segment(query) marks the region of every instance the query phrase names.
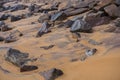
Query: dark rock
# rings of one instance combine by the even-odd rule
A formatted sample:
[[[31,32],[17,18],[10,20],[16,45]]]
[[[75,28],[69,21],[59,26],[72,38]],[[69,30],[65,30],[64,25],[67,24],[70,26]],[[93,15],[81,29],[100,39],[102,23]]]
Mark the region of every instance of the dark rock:
[[[7,52],[7,54],[5,56],[5,60],[9,61],[10,62],[19,67],[23,67],[24,66],[26,62],[28,57],[29,57],[29,54],[27,53],[23,53],[18,50],[10,48]]]
[[[120,15],[120,8],[113,4],[110,5],[104,8],[105,12],[110,16],[114,18],[117,17],[119,17]]]
[[[91,27],[87,22],[82,20],[82,19],[78,20],[75,21],[70,29],[71,32],[90,32],[92,28]]]
[[[5,20],[7,20],[10,15],[8,14],[6,14],[2,13],[4,14],[0,14],[0,21]]]
[[[19,10],[23,10],[28,6],[26,6],[22,4],[17,4],[12,6],[11,5],[10,10],[11,12]]]
[[[44,34],[51,32],[50,27],[51,26],[48,22],[44,22],[41,27],[39,31],[40,32],[38,32],[36,37],[40,37]]]
[[[20,72],[24,72],[31,71],[38,69],[38,67],[37,66],[33,66],[29,65],[31,66],[26,65],[20,68]]]
[[[75,62],[79,60],[76,58],[70,60],[71,62]]]
[[[67,11],[64,13],[68,16],[72,16],[80,14],[85,12],[88,11],[88,8],[79,8],[81,9],[76,9],[72,11]]]
[[[114,24],[116,27],[120,27],[120,18],[117,18],[114,22]]]
[[[66,19],[66,14],[65,13],[61,11],[61,12],[56,13],[51,16],[51,21],[56,21],[57,20],[61,21],[65,19]]]
[[[39,12],[40,8],[41,7],[36,4],[31,4],[28,8],[29,12],[31,13],[35,13]]]
[[[20,37],[23,35],[20,31],[17,30],[11,33],[10,34],[9,36],[5,38],[5,43],[8,43],[17,41],[19,38]]]
[[[22,19],[23,18],[19,15],[14,16],[16,15],[14,15],[10,15],[12,16],[10,18],[11,22],[17,21]]]
[[[65,26],[67,28],[71,27],[74,22],[75,21],[69,20],[67,21],[62,25]]]
[[[60,76],[63,75],[63,72],[59,69],[54,68],[49,70],[48,71],[40,72],[40,76],[41,74],[45,79],[46,80],[54,80]]]
[[[0,21],[0,31],[6,31],[11,30],[10,26],[9,28],[8,25],[6,25],[3,21]]]
[[[5,40],[4,39],[4,38],[0,36],[0,42]]]
[[[87,56],[91,56],[95,54],[97,50],[98,49],[93,48],[95,49],[88,50],[87,49],[85,53],[86,55]]]
[[[39,48],[42,48],[46,50],[53,48],[55,45],[51,45],[47,46],[43,46]]]
[[[120,6],[120,0],[115,0],[115,3]]]
[[[54,5],[51,6],[51,9],[58,9],[58,8],[60,4],[60,2],[56,2],[52,4]]]

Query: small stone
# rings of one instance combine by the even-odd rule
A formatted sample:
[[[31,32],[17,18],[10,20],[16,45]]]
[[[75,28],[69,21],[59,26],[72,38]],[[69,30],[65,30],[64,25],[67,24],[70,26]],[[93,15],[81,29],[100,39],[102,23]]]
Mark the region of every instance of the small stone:
[[[42,48],[46,50],[53,48],[55,45],[51,45],[47,46],[43,46],[39,48]]]
[[[87,49],[85,53],[86,55],[87,56],[91,56],[95,54],[97,50],[98,49],[93,48],[95,49],[88,50]]]
[[[0,42],[5,40],[4,39],[4,38],[0,36]]]
[[[31,66],[26,65],[20,68],[20,72],[24,72],[31,71],[38,69],[38,67],[37,66],[33,66],[29,65]]]
[[[54,68],[49,70],[48,71],[40,72],[40,76],[41,74],[45,79],[46,80],[54,80],[60,76],[64,75],[63,74],[62,70]]]

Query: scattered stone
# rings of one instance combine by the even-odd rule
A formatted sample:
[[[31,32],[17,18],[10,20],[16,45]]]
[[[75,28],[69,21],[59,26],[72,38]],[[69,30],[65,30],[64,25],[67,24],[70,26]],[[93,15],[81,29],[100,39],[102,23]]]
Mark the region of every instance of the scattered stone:
[[[75,62],[79,60],[76,58],[74,59],[69,60],[72,62]]]
[[[23,36],[23,34],[19,31],[17,30],[11,33],[10,34],[9,36],[5,38],[5,43],[8,43],[16,41],[20,38],[19,37]]]
[[[5,60],[6,60],[11,63],[12,63],[17,66],[19,67],[23,67],[26,63],[27,59],[28,59],[29,55],[28,53],[23,53],[16,49],[14,49],[10,48],[5,55]]]
[[[37,66],[33,66],[29,65],[31,66],[26,65],[20,68],[20,72],[24,72],[31,71],[38,69],[38,67]]]
[[[105,12],[110,16],[114,18],[115,17],[119,17],[120,15],[120,8],[113,4],[110,5],[104,8]]]
[[[22,19],[22,16],[18,15],[17,16],[13,15],[11,15],[10,18],[11,22],[17,21]]]
[[[81,18],[80,20],[77,20],[75,21],[70,29],[71,32],[91,32],[91,28],[92,29],[90,25],[85,21],[84,22]]]
[[[36,37],[40,37],[44,34],[51,32],[50,27],[51,26],[48,22],[44,22],[41,27],[39,31],[40,32],[38,32]]]
[[[38,20],[39,23],[44,23],[42,22],[50,20],[50,15],[42,15],[44,16],[40,16],[40,18]]]
[[[43,46],[39,48],[42,48],[46,50],[53,48],[55,45],[51,45],[47,46]]]
[[[74,22],[75,21],[69,20],[67,21],[62,25],[65,26],[66,28],[70,28]]]
[[[87,59],[87,56],[86,55],[82,55],[80,58],[81,61],[83,61]]]
[[[87,56],[91,56],[95,54],[97,50],[98,49],[93,48],[95,49],[88,50],[87,49],[85,53],[86,55]]]
[[[51,16],[51,21],[55,21],[58,20],[62,21],[62,20],[66,19],[66,14],[63,12],[59,12],[54,14]]]
[[[76,42],[79,42],[81,37],[80,33],[76,32],[72,32],[72,38],[76,39]]]
[[[1,13],[0,16],[0,21],[7,20],[10,15],[9,14]]]
[[[64,75],[63,74],[62,70],[54,68],[49,70],[48,71],[40,72],[40,76],[41,74],[45,79],[46,80],[54,80],[60,76]]]

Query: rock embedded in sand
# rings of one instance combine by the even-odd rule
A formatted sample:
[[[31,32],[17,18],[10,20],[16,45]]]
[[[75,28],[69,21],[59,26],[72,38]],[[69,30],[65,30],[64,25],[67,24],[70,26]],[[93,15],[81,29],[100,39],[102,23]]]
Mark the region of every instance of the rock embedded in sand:
[[[4,39],[4,38],[0,36],[0,42],[5,40]]]
[[[43,46],[39,47],[42,48],[46,50],[53,48],[55,45],[50,45],[48,46]]]
[[[13,32],[9,34],[9,36],[5,38],[5,43],[8,43],[16,41],[22,36],[24,35],[18,30],[15,31],[13,31]]]
[[[16,49],[14,49],[10,48],[5,55],[5,60],[6,60],[11,63],[12,63],[17,66],[19,67],[23,67],[25,64],[29,56],[29,54],[27,53],[23,53]]]
[[[1,13],[0,16],[0,21],[5,20],[7,20],[9,16],[9,14]]]
[[[18,15],[14,16],[16,15],[11,15],[10,18],[11,22],[17,21],[22,19],[22,16]]]
[[[70,29],[71,32],[90,32],[92,28],[91,27],[87,22],[81,19],[75,21]]]
[[[50,27],[51,26],[48,22],[44,22],[41,27],[36,36],[36,37],[40,37],[44,34],[51,32]]]
[[[24,72],[31,71],[38,69],[38,68],[39,67],[30,65],[26,65],[20,68],[20,72]]]
[[[113,4],[110,5],[105,7],[104,9],[107,14],[112,17],[119,17],[120,15],[120,8]]]
[[[8,25],[6,25],[3,21],[0,21],[0,31],[6,31],[11,30],[10,26],[9,28]]]
[[[86,50],[85,54],[87,55],[85,56],[91,56],[95,54],[97,50],[98,49],[93,48],[95,49]]]
[[[63,71],[59,69],[54,68],[47,71],[41,72],[40,71],[40,75],[42,75],[45,79],[46,80],[54,80],[60,76],[64,75],[63,74]]]

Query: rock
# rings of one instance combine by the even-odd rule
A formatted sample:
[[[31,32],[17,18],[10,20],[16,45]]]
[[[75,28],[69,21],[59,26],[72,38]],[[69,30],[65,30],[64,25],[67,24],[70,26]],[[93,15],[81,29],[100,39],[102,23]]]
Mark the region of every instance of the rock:
[[[30,13],[34,13],[37,12],[35,13],[39,12],[40,8],[41,7],[36,4],[31,4],[28,8],[28,9]]]
[[[76,9],[72,11],[67,11],[64,13],[68,16],[72,16],[84,13],[84,12],[88,11],[88,8],[79,8],[81,9]]]
[[[52,4],[51,9],[58,9],[58,8],[60,4],[60,2],[56,2]]]
[[[103,25],[104,24],[108,24],[109,23],[111,19],[108,17],[106,15],[103,11],[98,11],[97,13],[93,12],[88,13],[84,18],[87,23],[89,23],[89,25],[93,27],[96,26]]]
[[[61,21],[65,19],[66,19],[66,14],[62,11],[57,13],[56,13],[51,16],[51,21],[56,21],[57,20]]]
[[[91,27],[87,22],[82,20],[82,19],[78,20],[75,21],[70,29],[71,32],[90,32],[92,28]]]
[[[9,34],[9,36],[5,38],[5,43],[8,43],[16,41],[20,38],[19,37],[23,36],[23,34],[19,31],[17,30]]]
[[[50,20],[50,15],[42,15],[44,16],[40,16],[40,18],[38,20],[39,23],[44,23],[42,22]]]
[[[39,31],[40,32],[38,32],[36,37],[40,37],[44,34],[51,32],[50,27],[51,26],[48,22],[44,22],[41,27]]]
[[[0,36],[0,42],[5,40],[4,39],[4,38]]]
[[[5,55],[5,60],[9,61],[8,62],[12,63],[17,66],[19,67],[23,67],[24,66],[26,62],[28,57],[29,57],[29,54],[27,53],[23,53],[16,49],[14,49],[10,48]]]
[[[10,26],[9,28],[8,25],[6,25],[3,21],[0,21],[0,31],[6,31],[11,30]]]
[[[86,55],[87,56],[91,56],[95,54],[97,50],[98,49],[93,48],[95,49],[88,50],[87,49],[85,53]]]
[[[48,45],[50,46],[45,46],[39,47],[44,49],[47,50],[54,47],[56,45]]]
[[[115,0],[115,3],[120,6],[120,0]]]
[[[9,16],[9,14],[2,13],[1,15],[0,13],[0,21],[7,20]]]
[[[14,15],[10,15],[12,16],[10,18],[11,22],[17,21],[22,19],[23,18],[19,15],[14,16],[16,15]]]
[[[49,70],[48,71],[40,72],[40,76],[41,74],[45,79],[46,80],[54,80],[60,76],[63,75],[63,72],[59,69],[54,68]]]
[[[20,68],[20,72],[24,72],[31,71],[38,69],[38,67],[37,66],[33,66],[29,65],[31,66],[26,65]]]
[[[79,42],[81,37],[80,33],[76,32],[72,32],[72,38],[76,39],[76,42]]]
[[[106,13],[110,16],[114,18],[115,17],[120,17],[120,8],[113,4],[110,5],[105,7],[104,9]]]
[[[26,6],[22,4],[16,4],[12,6],[11,5],[10,10],[11,12],[19,10],[23,10],[28,6]]]
[[[62,25],[65,26],[66,28],[70,28],[74,22],[75,21],[69,20],[67,21]]]
[[[120,18],[117,18],[114,22],[114,24],[116,27],[120,27]]]

